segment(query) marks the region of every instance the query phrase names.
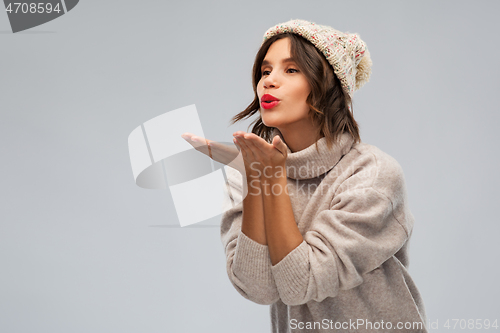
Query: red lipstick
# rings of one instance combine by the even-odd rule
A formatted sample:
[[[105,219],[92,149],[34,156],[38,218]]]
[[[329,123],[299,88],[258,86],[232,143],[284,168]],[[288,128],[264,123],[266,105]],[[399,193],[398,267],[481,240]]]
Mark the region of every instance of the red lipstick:
[[[274,107],[279,103],[279,99],[269,94],[264,94],[261,98],[261,106],[265,109],[270,109]]]

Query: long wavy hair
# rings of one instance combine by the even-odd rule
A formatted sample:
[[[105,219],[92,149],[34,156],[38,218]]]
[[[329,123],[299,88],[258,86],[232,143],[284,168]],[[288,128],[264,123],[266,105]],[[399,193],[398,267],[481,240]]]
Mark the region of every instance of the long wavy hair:
[[[316,47],[306,39],[296,34],[287,32],[273,36],[265,41],[261,46],[256,55],[252,72],[252,81],[255,98],[245,110],[234,116],[230,121],[231,125],[243,119],[248,118],[257,113],[258,117],[249,125],[253,125],[251,132],[263,138],[268,142],[272,143],[272,133],[275,128],[266,126],[263,122],[259,112],[260,104],[257,92],[257,85],[262,77],[261,68],[262,62],[271,44],[280,38],[290,38],[290,52],[300,70],[304,73],[312,90],[305,101],[310,108],[309,117],[317,127],[316,149],[318,149],[317,142],[321,137],[326,137],[327,145],[330,149],[333,142],[337,141],[343,132],[349,132],[354,139],[354,143],[360,142],[360,138],[358,125],[353,116],[352,99],[342,88],[340,81],[334,72],[332,67]]]

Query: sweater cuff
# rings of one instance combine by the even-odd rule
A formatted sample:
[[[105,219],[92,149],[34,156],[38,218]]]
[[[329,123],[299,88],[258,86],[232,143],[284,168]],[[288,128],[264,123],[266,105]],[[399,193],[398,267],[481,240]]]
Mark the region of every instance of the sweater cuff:
[[[243,273],[242,274],[246,277],[253,280],[254,279],[261,282],[265,281],[268,282],[273,280],[271,269],[271,262],[268,247],[253,240],[240,231],[237,240],[237,246],[233,266],[234,271]]]
[[[304,292],[304,287],[308,286],[309,274],[309,246],[304,239],[303,242],[290,252],[280,261],[275,265],[271,267],[272,272],[280,295],[287,299],[291,299]]]

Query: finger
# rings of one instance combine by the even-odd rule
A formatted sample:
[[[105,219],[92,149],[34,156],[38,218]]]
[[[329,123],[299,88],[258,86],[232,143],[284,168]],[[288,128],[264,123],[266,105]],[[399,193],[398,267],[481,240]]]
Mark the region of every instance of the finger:
[[[182,139],[183,138],[190,144],[198,151],[208,156],[213,159],[211,146],[208,144],[214,141],[210,140],[197,136],[193,135],[192,133],[186,132],[181,135]]]
[[[204,145],[206,144],[206,140],[191,133],[186,132],[180,136],[182,137],[192,145],[196,147],[199,147],[200,145]]]
[[[247,151],[247,153],[252,153],[253,155],[253,149],[251,145],[250,147],[250,142],[243,136],[238,136],[236,137],[238,141]]]
[[[266,152],[266,148],[259,139],[260,139],[264,140],[254,134],[253,135],[249,135],[245,137],[246,143],[254,152],[254,156],[256,154],[265,154]]]
[[[190,141],[208,145],[210,143],[215,142],[215,141],[204,138],[193,134],[188,132],[186,132],[181,135],[181,137],[184,139],[188,141]]]
[[[262,153],[258,148],[253,145],[252,144],[250,140],[246,140],[244,136],[241,140],[247,150],[247,161],[249,158],[252,162],[253,166],[255,162],[256,163],[257,167],[262,167]]]
[[[254,156],[252,151],[248,146],[244,138],[239,136],[236,136],[237,143],[239,144],[243,151],[243,156],[247,158],[254,159]]]
[[[193,137],[197,137],[195,135],[189,132],[186,132],[181,135],[182,138],[189,141],[193,141]]]
[[[244,141],[243,137],[239,136],[235,136],[234,138],[235,142],[236,143],[238,144],[240,148],[246,151],[248,149],[246,143]]]
[[[193,135],[191,138],[192,141],[197,142],[203,144],[207,144],[211,141],[202,137],[196,136]]]
[[[193,138],[196,137],[194,134],[187,132],[181,135],[182,138],[186,140],[189,144],[194,145],[195,142],[197,141],[193,140]]]
[[[245,132],[241,131],[237,131],[233,133],[233,136],[242,136],[246,134]]]
[[[240,152],[244,158],[245,156],[246,158],[247,153],[246,155],[246,150],[244,146],[243,147],[241,143],[236,136],[235,138],[234,136],[233,141],[240,151]]]
[[[194,143],[199,146],[200,145],[207,145],[207,147],[209,143],[214,142],[213,140],[209,140],[200,136],[197,136],[187,132],[182,135],[181,136],[185,139],[192,142],[189,143],[193,144]]]

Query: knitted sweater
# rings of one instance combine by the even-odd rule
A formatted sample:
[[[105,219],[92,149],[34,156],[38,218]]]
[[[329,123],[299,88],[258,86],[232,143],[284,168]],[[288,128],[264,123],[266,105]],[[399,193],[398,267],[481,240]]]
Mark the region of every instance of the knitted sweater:
[[[409,259],[408,253],[414,218],[409,209],[403,170],[396,160],[376,147],[362,142],[354,144],[351,134],[343,133],[340,141],[328,149],[325,137],[318,140],[319,153],[314,144],[293,154],[289,149],[286,162],[288,194],[290,198],[296,223],[305,240],[274,266],[271,262],[268,247],[253,240],[241,232],[242,218],[242,175],[233,168],[226,168],[230,191],[235,203],[233,207],[223,213],[221,219],[221,238],[226,254],[228,276],[235,289],[244,297],[256,303],[270,306],[272,332],[381,332],[392,331],[425,332],[427,320],[421,296],[408,272]],[[274,129],[274,133],[284,139],[278,129]]]

